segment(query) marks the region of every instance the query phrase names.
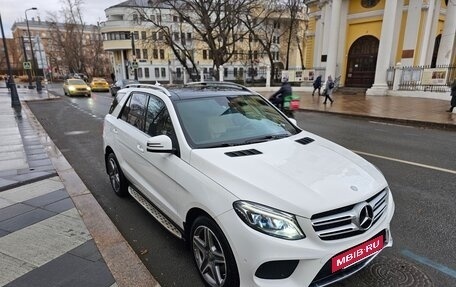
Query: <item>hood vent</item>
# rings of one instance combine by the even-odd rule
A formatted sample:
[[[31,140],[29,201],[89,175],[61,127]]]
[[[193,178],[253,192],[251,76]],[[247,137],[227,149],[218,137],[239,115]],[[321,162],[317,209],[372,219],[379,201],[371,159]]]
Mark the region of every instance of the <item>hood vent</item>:
[[[249,149],[247,150],[243,150],[231,152],[226,152],[225,154],[228,156],[232,157],[247,156],[259,154],[261,154],[263,153],[255,149]]]
[[[307,137],[305,137],[303,138],[295,141],[297,142],[304,145],[308,144],[314,141],[314,139]]]

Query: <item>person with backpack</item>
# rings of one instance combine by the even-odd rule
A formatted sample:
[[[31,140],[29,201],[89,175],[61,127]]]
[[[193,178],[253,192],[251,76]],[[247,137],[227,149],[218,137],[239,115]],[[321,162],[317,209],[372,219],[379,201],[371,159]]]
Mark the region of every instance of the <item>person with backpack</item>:
[[[312,95],[313,97],[316,90],[318,91],[318,96],[321,96],[320,89],[321,91],[322,82],[321,78],[323,77],[320,75],[319,74],[315,80],[314,79],[313,85],[314,89],[312,93]]]
[[[269,97],[269,101],[273,104],[283,112],[289,117],[293,117],[293,112],[290,106],[292,99],[292,88],[289,82],[287,76],[282,79],[282,87],[271,96]]]
[[[333,90],[335,86],[334,82],[330,74],[327,79],[326,86],[325,90],[324,91],[325,98],[323,104],[326,104],[327,100],[329,99],[332,104],[334,101],[331,97]]]

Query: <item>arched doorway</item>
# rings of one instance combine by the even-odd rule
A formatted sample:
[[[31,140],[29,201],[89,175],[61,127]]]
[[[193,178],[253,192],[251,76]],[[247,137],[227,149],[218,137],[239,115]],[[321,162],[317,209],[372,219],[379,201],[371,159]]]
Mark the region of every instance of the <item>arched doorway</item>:
[[[362,36],[355,41],[350,48],[348,56],[345,86],[350,87],[357,87],[370,88],[374,82],[379,41],[375,36]]]

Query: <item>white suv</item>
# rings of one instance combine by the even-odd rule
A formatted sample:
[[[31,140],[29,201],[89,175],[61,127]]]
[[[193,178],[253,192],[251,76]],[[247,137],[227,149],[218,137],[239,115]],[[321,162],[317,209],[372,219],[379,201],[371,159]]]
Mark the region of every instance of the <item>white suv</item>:
[[[204,282],[209,286],[324,286],[347,277],[364,267],[384,248],[392,245],[390,224],[394,211],[394,202],[386,180],[377,168],[359,156],[338,145],[299,128],[294,120],[287,118],[264,97],[242,86],[217,82],[208,82],[167,89],[161,86],[131,87],[119,91],[108,114],[105,118],[103,135],[106,166],[113,190],[120,196],[130,194],[173,234],[190,242],[195,263]]]

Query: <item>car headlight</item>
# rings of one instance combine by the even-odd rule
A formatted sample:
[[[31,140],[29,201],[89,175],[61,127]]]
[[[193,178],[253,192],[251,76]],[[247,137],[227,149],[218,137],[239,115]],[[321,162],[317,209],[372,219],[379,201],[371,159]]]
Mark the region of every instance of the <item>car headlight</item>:
[[[71,91],[75,91],[77,89],[73,86],[69,86],[69,90]]]
[[[243,201],[237,201],[233,203],[234,209],[240,218],[250,227],[260,232],[276,237],[289,240],[297,240],[305,238],[305,235],[300,228],[294,215],[269,207],[255,203]]]
[[[91,88],[90,87],[86,87],[87,90],[90,91],[91,91]]]

